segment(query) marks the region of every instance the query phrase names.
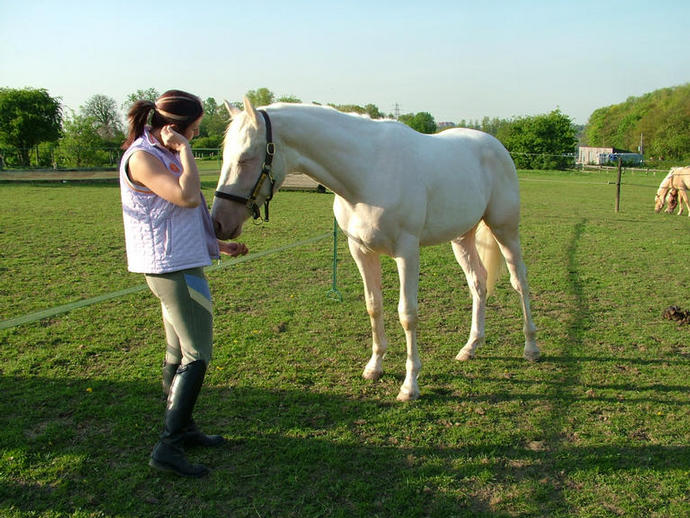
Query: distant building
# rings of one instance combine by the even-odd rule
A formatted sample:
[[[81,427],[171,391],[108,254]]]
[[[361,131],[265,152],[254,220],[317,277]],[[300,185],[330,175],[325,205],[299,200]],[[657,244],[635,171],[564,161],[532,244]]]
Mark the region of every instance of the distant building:
[[[437,128],[439,131],[444,129],[451,128],[456,126],[457,125],[453,122],[443,121],[445,122],[438,122],[437,124]]]
[[[605,165],[617,162],[620,157],[624,163],[639,165],[643,163],[643,155],[639,153],[634,153],[612,147],[588,147],[584,146],[578,148],[578,155],[577,164],[590,165]]]

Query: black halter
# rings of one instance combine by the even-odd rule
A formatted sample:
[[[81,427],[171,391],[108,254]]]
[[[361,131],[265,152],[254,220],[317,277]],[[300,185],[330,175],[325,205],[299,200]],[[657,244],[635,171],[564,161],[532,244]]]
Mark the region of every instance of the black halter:
[[[249,197],[244,197],[226,193],[221,191],[215,191],[215,197],[226,199],[245,204],[254,219],[260,218],[260,207],[256,204],[256,200],[267,177],[270,181],[271,186],[270,193],[264,202],[265,214],[264,221],[269,221],[269,203],[273,197],[275,181],[271,173],[273,157],[275,153],[275,144],[272,138],[272,129],[270,119],[266,111],[262,110],[257,110],[264,118],[266,125],[266,141],[267,139],[265,159],[259,176],[255,184]]]

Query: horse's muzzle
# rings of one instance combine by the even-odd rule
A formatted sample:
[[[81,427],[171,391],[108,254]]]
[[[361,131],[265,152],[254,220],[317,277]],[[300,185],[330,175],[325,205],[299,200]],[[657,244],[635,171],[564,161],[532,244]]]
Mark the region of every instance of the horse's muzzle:
[[[220,237],[222,234],[222,226],[220,222],[216,220],[213,221],[214,232],[216,236],[216,237],[220,238]]]
[[[222,240],[233,239],[240,235],[242,230],[242,223],[236,226],[231,228],[226,228],[220,220],[214,218],[213,222],[214,230],[215,234],[217,238]]]

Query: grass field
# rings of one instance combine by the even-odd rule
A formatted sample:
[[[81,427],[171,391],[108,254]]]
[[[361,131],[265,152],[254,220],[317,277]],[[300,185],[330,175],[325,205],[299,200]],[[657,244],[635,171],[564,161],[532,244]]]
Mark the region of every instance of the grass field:
[[[230,444],[220,451],[192,450],[188,456],[213,468],[204,480],[179,479],[149,470],[146,460],[161,428],[163,411],[159,376],[164,346],[159,306],[147,290],[0,332],[0,517],[263,517],[646,516],[690,516],[690,328],[661,318],[663,310],[672,303],[690,309],[689,218],[652,213],[653,197],[661,176],[625,175],[620,212],[614,214],[613,174],[521,172],[522,238],[543,360],[530,365],[521,359],[523,341],[519,302],[506,277],[502,278],[487,311],[487,342],[471,363],[452,361],[469,333],[471,300],[449,245],[423,249],[420,300],[421,399],[406,405],[394,400],[404,376],[404,336],[397,320],[397,277],[392,260],[383,260],[389,349],[383,378],[374,384],[360,377],[370,353],[370,335],[359,276],[341,237],[338,248],[340,303],[326,297],[332,281],[332,240],[322,239],[276,253],[266,253],[332,230],[332,195],[296,192],[278,193],[271,207],[271,222],[258,227],[248,223],[241,238],[258,258],[208,272],[216,314],[214,359],[197,407],[197,422],[208,432],[225,434]],[[143,284],[141,276],[126,273],[118,186],[111,184],[21,184],[0,184],[3,215],[0,230],[0,320],[5,320],[43,309]],[[216,181],[209,175],[202,185],[209,200]]]

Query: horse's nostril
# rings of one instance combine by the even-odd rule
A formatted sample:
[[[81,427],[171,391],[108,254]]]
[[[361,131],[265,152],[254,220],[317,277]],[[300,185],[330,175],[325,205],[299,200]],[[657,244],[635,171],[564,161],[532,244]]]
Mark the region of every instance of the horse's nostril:
[[[216,236],[219,236],[221,232],[221,225],[219,221],[218,220],[214,220],[213,224],[214,228],[214,233],[215,231]]]

